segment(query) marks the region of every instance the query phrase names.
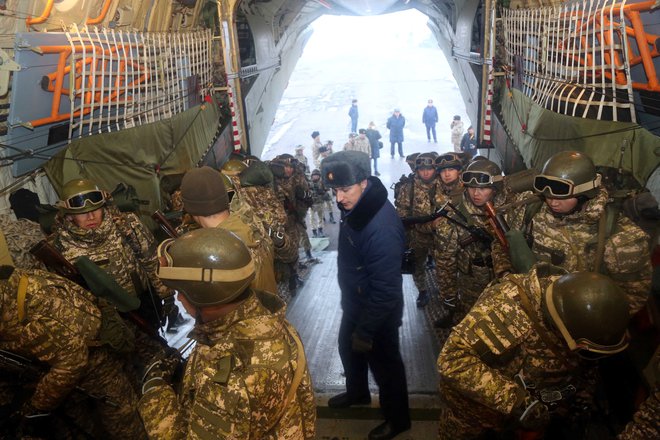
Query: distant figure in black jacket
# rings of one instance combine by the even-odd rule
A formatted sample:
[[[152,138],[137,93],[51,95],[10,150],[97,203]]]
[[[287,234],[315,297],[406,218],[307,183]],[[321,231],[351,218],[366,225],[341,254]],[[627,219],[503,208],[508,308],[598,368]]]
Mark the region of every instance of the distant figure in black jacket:
[[[338,338],[339,352],[346,376],[346,391],[328,400],[328,407],[343,408],[358,404],[369,404],[371,399],[368,383],[368,370],[370,368],[379,388],[380,405],[386,421],[369,432],[369,440],[390,439],[410,428],[410,420],[405,370],[399,348],[399,328],[402,322],[403,303],[401,267],[405,239],[404,228],[392,204],[388,201],[386,189],[377,177],[370,177],[369,157],[364,152],[344,151],[331,155],[322,162],[322,176],[325,185],[334,189],[342,217],[338,243],[338,280],[342,295],[341,303],[343,312]]]

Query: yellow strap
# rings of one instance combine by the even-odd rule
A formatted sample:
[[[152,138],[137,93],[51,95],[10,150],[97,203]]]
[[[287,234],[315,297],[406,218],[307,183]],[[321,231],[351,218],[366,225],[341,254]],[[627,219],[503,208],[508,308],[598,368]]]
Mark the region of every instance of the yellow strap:
[[[20,277],[17,295],[17,303],[18,319],[20,323],[24,322],[27,314],[27,308],[25,303],[27,290],[28,286],[28,278],[25,274]]]
[[[4,265],[15,266],[5,238],[4,233],[0,230],[0,265]]]

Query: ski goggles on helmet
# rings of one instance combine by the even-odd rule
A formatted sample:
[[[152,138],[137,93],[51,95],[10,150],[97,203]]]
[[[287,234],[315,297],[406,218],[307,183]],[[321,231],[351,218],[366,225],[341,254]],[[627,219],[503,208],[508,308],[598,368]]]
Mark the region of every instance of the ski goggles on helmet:
[[[542,193],[547,196],[556,197],[569,197],[580,194],[586,191],[599,187],[601,182],[601,175],[597,173],[594,180],[577,185],[576,185],[570,180],[541,174],[535,177],[533,185],[536,192]]]
[[[64,208],[74,210],[82,209],[89,205],[89,206],[94,207],[98,206],[99,207],[105,203],[106,199],[106,195],[104,191],[98,190],[92,190],[78,194],[77,194],[59,202],[59,205]]]
[[[427,168],[435,168],[435,162],[434,158],[430,157],[420,157],[416,158],[415,163],[416,169]]]
[[[503,180],[503,176],[499,175],[494,176],[488,173],[479,171],[466,171],[461,174],[461,182],[466,186],[486,186],[493,185]]]
[[[436,160],[435,163],[438,168],[445,168],[454,167],[461,168],[461,160],[457,155],[453,154],[447,154],[439,156]]]

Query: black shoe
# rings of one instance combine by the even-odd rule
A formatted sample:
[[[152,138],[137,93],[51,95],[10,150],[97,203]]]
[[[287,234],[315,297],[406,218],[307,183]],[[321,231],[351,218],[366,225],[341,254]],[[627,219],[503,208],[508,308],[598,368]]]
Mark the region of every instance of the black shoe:
[[[169,316],[168,318],[168,322],[166,330],[169,333],[175,333],[179,331],[180,326],[188,322],[188,318],[185,318],[182,314],[178,313],[177,312],[177,316],[171,320]]]
[[[410,422],[403,426],[394,426],[390,421],[386,421],[376,427],[369,432],[368,437],[369,440],[389,440],[395,438],[399,434],[410,429]]]
[[[335,221],[333,213],[331,212],[329,215],[329,220],[331,224],[336,224],[336,221]]]
[[[317,229],[313,229],[313,238],[318,238],[318,234]]]
[[[455,308],[455,306],[449,305],[445,303],[441,306],[439,317],[434,323],[435,328],[449,329],[449,328],[453,327],[453,319]]]
[[[422,308],[426,306],[429,303],[430,299],[429,295],[426,291],[422,291],[421,293],[420,291],[416,302],[416,304],[418,308]]]
[[[349,407],[353,405],[367,405],[371,404],[371,395],[369,394],[358,397],[354,397],[350,396],[347,392],[344,392],[332,397],[328,401],[328,408],[345,408]]]

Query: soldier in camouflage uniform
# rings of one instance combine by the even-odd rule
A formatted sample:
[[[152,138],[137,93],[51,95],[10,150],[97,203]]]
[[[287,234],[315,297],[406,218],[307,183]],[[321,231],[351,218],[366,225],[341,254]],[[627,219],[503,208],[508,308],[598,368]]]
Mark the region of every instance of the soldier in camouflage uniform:
[[[39,224],[25,218],[14,220],[10,215],[4,214],[0,216],[0,233],[2,233],[6,242],[14,265],[19,268],[28,269],[45,269],[44,265],[29,252],[34,245],[46,238]]]
[[[435,157],[430,153],[424,153],[417,156],[415,163],[415,174],[412,180],[407,182],[400,190],[395,201],[396,209],[400,217],[419,217],[431,215],[435,210],[436,193],[438,189],[438,182],[436,178],[435,163]],[[433,242],[433,222],[428,222],[421,224],[414,224],[408,232],[408,246],[413,249],[415,266],[413,278],[419,293],[416,303],[418,307],[425,307],[430,299],[426,276],[426,261],[432,250]]]
[[[162,324],[165,316],[178,316],[178,309],[174,302],[173,292],[163,285],[155,274],[158,265],[155,240],[152,234],[134,213],[120,212],[115,206],[108,204],[109,195],[90,180],[76,179],[65,184],[62,190],[62,198],[58,203],[60,210],[53,227],[53,234],[48,238],[52,245],[69,261],[74,264],[80,256],[85,256],[110,275],[128,293],[141,299],[141,311],[155,332]],[[130,359],[135,362],[136,374],[154,356],[165,356],[163,347],[135,326],[130,324],[138,340],[135,347],[137,356]]]
[[[311,209],[310,222],[313,232],[313,237],[317,237],[321,238],[326,237],[323,230],[324,224],[324,206],[325,202],[331,199],[327,189],[322,182],[320,170],[314,169],[311,174],[310,191],[311,191],[313,203]]]
[[[598,363],[587,360],[622,352],[628,345],[626,329],[629,321],[626,298],[616,284],[603,275],[587,272],[568,274],[562,269],[547,265],[538,265],[527,274],[507,276],[501,283],[488,288],[462,322],[454,327],[438,359],[441,395],[447,405],[441,409],[439,439],[476,439],[489,430],[500,431],[517,428],[536,431],[534,438],[543,438],[543,433],[552,421],[546,438],[584,438],[571,431],[579,427],[576,419],[588,417],[592,392],[590,374]]]
[[[161,279],[179,292],[179,298],[187,310],[198,319],[192,336],[197,343],[189,358],[179,393],[168,382],[168,373],[155,365],[146,373],[139,410],[151,439],[202,439],[217,438],[275,440],[302,440],[315,438],[315,406],[313,390],[303,347],[297,332],[285,318],[285,304],[270,293],[252,290],[249,285],[254,275],[254,265],[246,248],[234,234],[219,228],[193,230],[178,239],[164,241],[158,250],[164,264],[159,271]],[[204,272],[213,274],[208,282],[200,275]]]
[[[535,213],[529,207],[525,219],[509,220],[511,228],[521,229],[531,243],[534,254],[539,261],[546,261],[570,271],[588,270],[605,273],[615,281],[628,296],[632,314],[636,312],[645,304],[651,285],[651,268],[648,236],[618,209],[608,204],[609,192],[600,185],[601,180],[590,158],[582,153],[571,151],[566,151],[555,154],[547,161],[541,173],[534,180],[535,192],[543,197],[544,203],[539,203]],[[603,238],[603,252],[597,252],[600,233]]]
[[[221,173],[207,166],[199,168],[194,168],[188,171],[182,180],[181,189],[184,208],[202,228],[222,228],[237,234],[249,249],[257,268],[257,273],[252,287],[274,293],[278,292],[274,273],[272,243],[260,221],[255,221],[253,212],[247,204],[240,203],[240,199],[233,197],[230,205],[228,192],[234,192],[231,182]]]
[[[311,251],[311,243],[308,236],[306,220],[308,212],[313,203],[309,180],[305,173],[305,166],[290,155],[280,155],[287,160],[295,161],[295,166],[294,173],[292,177],[295,181],[295,192],[297,200],[296,204],[298,212],[298,217],[303,220],[297,223],[301,240],[300,244],[303,248],[307,258],[306,263],[316,264],[321,261],[312,256]]]
[[[298,145],[295,149],[295,154],[294,158],[301,164],[305,167],[303,171],[305,175],[309,175],[310,171],[310,168],[308,158],[303,154],[304,146],[302,145]]]
[[[290,155],[280,155],[270,162],[270,167],[274,177],[274,189],[277,196],[287,215],[287,230],[290,234],[291,239],[296,243],[300,243],[300,223],[305,219],[300,217],[299,202],[296,192],[297,177],[294,177],[296,162]],[[304,282],[298,277],[297,270],[297,258],[293,262],[281,268],[286,274],[289,284],[289,290],[294,297],[298,287]]]
[[[67,417],[64,428],[76,427],[78,431],[92,429],[87,434],[93,438],[140,439],[146,438],[145,432],[136,410],[137,398],[126,375],[122,372],[122,365],[109,347],[102,345],[103,337],[102,313],[97,306],[97,300],[89,293],[77,285],[56,275],[44,271],[16,269],[2,265],[0,280],[0,348],[24,357],[45,363],[49,369],[38,380],[33,392],[21,410],[24,430],[39,429],[40,422],[48,431],[34,434],[55,438],[58,424],[48,419],[50,413],[57,411],[53,418]],[[90,394],[107,397],[107,401],[97,400],[90,402],[91,398],[73,390],[78,386]],[[84,409],[95,411],[97,423],[90,424]],[[22,384],[20,393],[27,389]],[[106,310],[103,314],[116,312]]]
[[[237,192],[242,201],[252,207],[253,211],[258,212],[264,228],[268,231],[273,243],[274,253],[274,264],[276,277],[278,284],[278,293],[286,302],[288,295],[284,292],[288,291],[288,282],[287,271],[283,271],[281,268],[297,261],[298,257],[298,243],[293,240],[290,233],[287,229],[287,216],[283,206],[277,197],[273,189],[273,174],[265,163],[256,160],[251,162],[247,169],[241,172],[237,179],[232,179]]]
[[[511,271],[509,256],[498,241],[493,239],[494,235],[484,208],[486,202],[492,202],[496,206],[504,204],[506,200],[502,185],[503,178],[499,166],[488,160],[479,160],[471,163],[461,175],[461,181],[465,189],[455,212],[450,212],[451,216],[468,227],[475,227],[481,230],[482,237],[452,222],[447,228],[443,222],[435,233],[446,237],[444,250],[437,265],[439,285],[443,308],[440,318],[434,323],[436,327],[447,328],[460,321],[476,301],[482,291],[490,281]]]

